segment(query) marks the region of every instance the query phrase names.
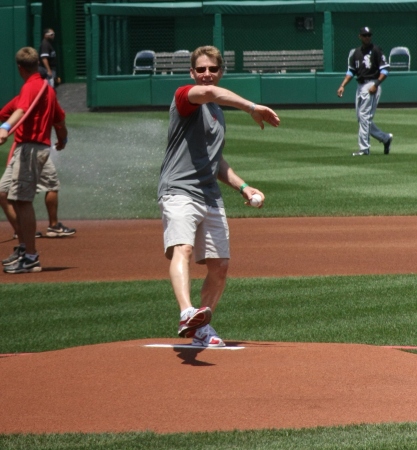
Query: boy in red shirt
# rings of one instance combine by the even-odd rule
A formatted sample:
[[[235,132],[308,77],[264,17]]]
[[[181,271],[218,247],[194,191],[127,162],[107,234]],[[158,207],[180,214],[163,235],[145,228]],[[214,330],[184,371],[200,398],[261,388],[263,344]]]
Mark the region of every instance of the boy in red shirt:
[[[37,187],[37,193],[45,190],[45,205],[47,210],[49,221],[46,237],[63,237],[75,235],[76,230],[63,225],[58,219],[58,193],[60,189],[60,184],[55,166],[50,156],[44,165],[40,178],[40,182]],[[19,233],[16,214],[11,202],[7,198],[12,178],[12,168],[9,163],[5,171],[0,179],[0,206],[3,210],[14,231],[13,238],[18,238]],[[17,108],[17,104],[20,96],[16,96],[3,107],[0,111],[0,122],[6,122]],[[3,265],[8,265],[14,263],[17,256],[13,254],[12,256],[1,261]],[[35,237],[42,237],[42,233],[38,231]]]
[[[23,242],[15,249],[16,263],[4,266],[4,272],[14,274],[19,273],[38,272],[42,271],[35,245],[36,221],[34,208],[32,203],[36,193],[36,189],[43,166],[49,157],[51,132],[54,127],[58,141],[56,145],[57,150],[64,150],[67,140],[67,129],[65,125],[65,114],[58,102],[53,88],[48,86],[29,115],[19,126],[15,132],[15,141],[17,145],[10,163],[13,173],[8,198],[13,204],[16,214],[19,228]],[[6,142],[9,132],[23,117],[42,88],[44,83],[38,71],[38,54],[36,50],[30,47],[24,47],[16,53],[16,61],[20,75],[25,82],[21,89],[16,105],[16,109],[6,122],[0,126],[0,146]]]

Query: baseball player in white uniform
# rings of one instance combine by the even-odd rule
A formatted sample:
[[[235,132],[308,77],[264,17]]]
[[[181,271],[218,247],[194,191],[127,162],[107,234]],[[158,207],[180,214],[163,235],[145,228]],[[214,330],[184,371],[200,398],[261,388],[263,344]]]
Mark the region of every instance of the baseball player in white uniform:
[[[381,84],[388,75],[389,64],[381,48],[372,43],[372,30],[368,27],[364,27],[360,29],[359,37],[363,44],[354,50],[349,59],[348,66],[348,70],[345,77],[337,91],[339,98],[343,96],[345,86],[356,76],[358,84],[356,92],[356,99],[355,104],[357,117],[359,124],[358,142],[359,146],[359,151],[353,153],[353,156],[361,156],[370,154],[370,135],[384,144],[384,154],[389,154],[393,137],[392,133],[386,133],[381,130],[374,124],[373,120],[380,97],[381,93]]]

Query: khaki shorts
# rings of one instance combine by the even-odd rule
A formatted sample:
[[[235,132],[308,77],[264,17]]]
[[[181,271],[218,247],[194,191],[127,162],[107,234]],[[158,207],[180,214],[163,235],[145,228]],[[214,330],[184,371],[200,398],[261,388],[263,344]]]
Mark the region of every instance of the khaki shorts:
[[[60,188],[60,184],[56,170],[55,166],[51,158],[49,157],[43,166],[39,181],[37,185],[37,194],[41,191],[53,191],[58,192]],[[7,166],[4,173],[0,180],[0,192],[7,192],[9,191],[12,178],[12,165],[10,162]]]
[[[162,217],[164,232],[164,244],[165,254],[168,259],[172,259],[173,247],[177,245],[187,244],[193,246],[195,261],[200,264],[204,264],[206,259],[230,258],[229,229],[224,208],[212,207],[195,201],[189,197],[180,195],[165,195],[159,202]]]
[[[15,150],[9,165],[6,170],[6,172],[10,165],[11,171],[11,178],[8,191],[3,191],[8,193],[8,199],[14,201],[27,201],[32,202],[35,196],[43,167],[49,158],[50,148],[44,144],[30,143],[24,143],[18,145]]]

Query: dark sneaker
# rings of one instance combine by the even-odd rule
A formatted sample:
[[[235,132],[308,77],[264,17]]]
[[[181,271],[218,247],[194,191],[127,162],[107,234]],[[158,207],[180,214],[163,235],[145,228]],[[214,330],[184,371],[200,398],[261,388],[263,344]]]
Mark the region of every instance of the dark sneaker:
[[[14,252],[7,258],[1,261],[4,266],[7,266],[15,263],[20,259],[25,256],[25,247],[17,246],[15,247],[14,248]]]
[[[195,309],[188,314],[188,316],[180,321],[178,329],[178,335],[181,337],[191,337],[189,332],[196,329],[206,325],[210,322],[212,315],[211,309],[208,307],[204,307],[197,309]]]
[[[367,156],[369,155],[369,151],[360,151],[352,153],[352,156]]]
[[[13,264],[4,267],[3,271],[6,273],[13,274],[28,273],[41,272],[42,270],[39,260],[38,255],[34,261],[24,256]]]
[[[74,235],[77,231],[75,229],[71,229],[65,226],[61,223],[59,222],[56,226],[50,227],[48,227],[47,231],[46,236],[51,238],[58,237],[62,237]]]
[[[388,141],[384,143],[384,154],[389,154],[391,145],[393,138],[393,134],[389,133],[389,137]]]
[[[42,232],[38,231],[35,234],[35,238],[41,238],[42,236]],[[13,235],[13,239],[17,239],[18,237],[16,233],[14,234]]]

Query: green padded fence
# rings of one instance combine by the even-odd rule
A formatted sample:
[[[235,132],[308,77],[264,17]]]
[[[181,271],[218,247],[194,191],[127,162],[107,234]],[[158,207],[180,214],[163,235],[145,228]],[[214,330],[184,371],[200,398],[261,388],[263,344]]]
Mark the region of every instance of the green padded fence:
[[[62,59],[62,77],[66,82],[85,78],[87,82],[87,103],[90,108],[133,106],[158,106],[169,105],[176,87],[190,80],[187,74],[175,75],[157,73],[150,75],[133,75],[133,62],[137,51],[148,49],[157,52],[172,52],[185,49],[190,51],[200,45],[214,44],[223,52],[234,52],[233,64],[229,64],[222,85],[250,97],[255,101],[271,104],[294,104],[341,103],[334,93],[346,70],[348,52],[359,44],[358,31],[361,26],[369,26],[374,29],[374,42],[382,47],[387,57],[394,46],[407,46],[411,54],[411,71],[391,74],[383,87],[382,102],[416,103],[417,69],[417,1],[357,0],[268,0],[188,1],[174,2],[158,1],[143,3],[126,0],[99,0],[92,2],[85,0],[45,0],[33,3],[28,0],[0,0],[0,33],[4,47],[1,70],[2,88],[0,92],[0,106],[18,92],[22,82],[16,70],[14,59],[15,52],[24,45],[38,45],[45,21],[57,20],[59,35],[56,42]],[[312,50],[323,50],[323,68],[313,74],[306,70],[299,72],[253,74],[244,68],[243,51]],[[349,95],[345,95],[343,101],[351,102]]]
[[[91,69],[88,74],[88,106],[92,108],[111,106],[169,105],[176,87],[190,81],[189,74],[177,75],[166,74],[132,75],[133,63],[136,53],[143,49],[157,52],[172,52],[182,49],[191,51],[199,45],[214,44],[223,52],[234,52],[234,65],[228,69],[221,84],[256,101],[268,104],[294,104],[341,103],[335,92],[346,71],[349,51],[360,44],[358,36],[360,27],[369,26],[374,29],[374,42],[381,46],[388,59],[390,48],[401,45],[408,47],[412,55],[417,55],[417,2],[311,0],[249,1],[164,2],[142,3],[127,2],[119,3],[93,3],[86,5],[88,43],[87,54]],[[308,70],[302,72],[253,74],[244,68],[243,51],[306,50],[324,50],[323,70],[311,74]],[[406,94],[398,89],[397,84],[388,80],[384,84],[383,102],[417,102],[414,86],[417,82],[417,58],[411,58],[411,71],[392,75],[393,80],[400,76],[401,82],[410,88]],[[349,96],[345,95],[344,101],[349,101]],[[108,91],[114,88],[118,94]]]

